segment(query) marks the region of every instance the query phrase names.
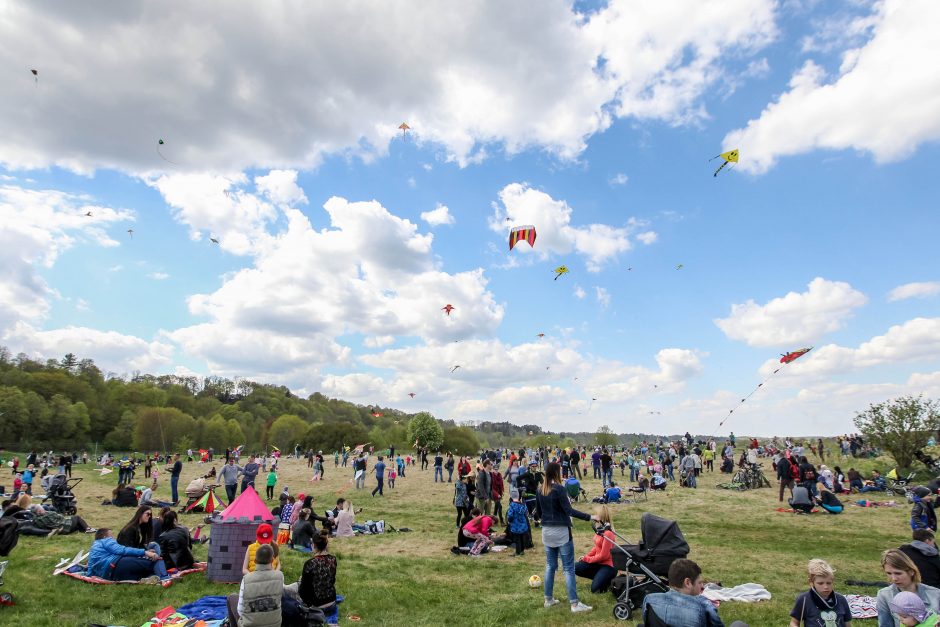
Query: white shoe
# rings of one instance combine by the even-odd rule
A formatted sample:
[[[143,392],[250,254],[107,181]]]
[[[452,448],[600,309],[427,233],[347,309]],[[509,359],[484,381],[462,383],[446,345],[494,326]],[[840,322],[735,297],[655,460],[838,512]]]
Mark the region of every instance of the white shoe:
[[[559,603],[560,602],[556,599],[552,598],[553,599],[546,599],[544,603],[544,608],[549,608]]]
[[[571,613],[579,613],[592,611],[593,607],[585,604],[579,601],[578,603],[571,606]]]

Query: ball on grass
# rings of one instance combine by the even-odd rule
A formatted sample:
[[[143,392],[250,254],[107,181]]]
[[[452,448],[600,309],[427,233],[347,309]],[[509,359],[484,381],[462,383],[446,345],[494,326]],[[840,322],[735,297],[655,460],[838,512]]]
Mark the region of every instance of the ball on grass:
[[[542,578],[538,575],[533,575],[529,577],[528,582],[529,587],[534,588],[540,587],[542,584]]]

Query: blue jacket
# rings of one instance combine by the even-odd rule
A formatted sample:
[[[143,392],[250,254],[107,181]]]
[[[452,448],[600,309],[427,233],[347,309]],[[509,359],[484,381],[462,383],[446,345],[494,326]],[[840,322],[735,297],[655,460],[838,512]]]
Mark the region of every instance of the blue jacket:
[[[85,574],[89,576],[95,576],[108,579],[110,575],[110,565],[123,556],[143,557],[146,550],[120,545],[113,537],[109,537],[94,541],[90,549],[87,568]]]
[[[651,606],[661,620],[672,627],[723,627],[723,623],[719,617],[715,608],[705,597],[685,595],[671,588],[667,593],[655,593],[647,595],[643,602],[644,613],[646,606]]]
[[[509,531],[515,534],[524,534],[529,528],[527,517],[527,509],[525,505],[519,502],[512,501],[509,506],[506,513],[506,519],[509,524]]]
[[[541,488],[537,490],[536,519],[540,519],[543,527],[558,526],[571,527],[571,516],[584,520],[590,520],[590,515],[573,509],[564,487],[558,484],[553,484],[549,496],[543,496]]]

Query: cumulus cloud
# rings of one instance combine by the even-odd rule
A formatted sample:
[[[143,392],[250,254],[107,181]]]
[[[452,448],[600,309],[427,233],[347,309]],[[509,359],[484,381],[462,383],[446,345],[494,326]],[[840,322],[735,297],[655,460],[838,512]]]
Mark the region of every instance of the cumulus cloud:
[[[940,282],[913,282],[898,286],[890,291],[888,295],[888,301],[893,302],[913,298],[928,298],[940,294]]]
[[[171,276],[167,273],[163,272],[153,272],[147,275],[148,277],[154,280],[160,281],[168,279]]]
[[[537,226],[538,236],[536,248],[521,247],[521,251],[546,257],[551,254],[564,255],[574,252],[585,257],[588,271],[599,272],[603,265],[632,248],[631,237],[637,230],[646,226],[646,221],[631,218],[619,227],[596,223],[579,226],[572,226],[573,209],[563,200],[556,200],[544,192],[520,183],[511,183],[499,192],[500,203],[494,203],[494,213],[489,220],[490,230],[501,234],[505,233],[507,217],[514,224],[532,224]],[[647,231],[641,234],[646,244],[655,241],[656,233]]]
[[[813,342],[824,334],[840,329],[853,311],[867,302],[867,297],[847,283],[831,281],[818,277],[809,282],[807,291],[800,293],[792,292],[761,305],[749,300],[743,304],[732,304],[730,317],[715,320],[716,325],[731,339],[743,341],[752,346],[783,346]]]
[[[38,268],[51,268],[63,252],[77,245],[93,245],[114,248],[120,244],[108,234],[107,229],[118,223],[132,221],[135,215],[127,210],[98,206],[87,196],[70,194],[55,190],[34,190],[12,185],[0,185],[0,267],[4,268],[0,280],[0,330],[8,328],[19,320],[40,320],[48,314],[50,300],[57,295],[40,274]]]
[[[455,223],[455,218],[451,215],[448,207],[439,203],[434,210],[420,213],[420,218],[432,226],[451,225]]]
[[[573,292],[576,298],[580,299],[584,299],[586,297],[586,293],[584,289],[579,286],[575,286],[574,292]]]
[[[595,286],[595,296],[597,301],[601,307],[606,309],[610,305],[611,297],[609,291],[605,288],[599,286]]]
[[[908,156],[922,144],[940,139],[940,75],[925,59],[940,58],[940,39],[936,35],[935,25],[940,21],[940,4],[931,0],[885,0],[876,5],[875,16],[853,20],[850,35],[873,31],[870,40],[861,47],[845,50],[837,78],[829,81],[824,69],[810,59],[793,75],[787,92],[765,108],[758,119],[751,120],[745,128],[733,131],[724,138],[723,146],[740,149],[743,158],[738,166],[753,173],[765,172],[781,157],[803,153],[816,149],[853,149],[871,154],[877,163],[894,161]]]
[[[0,83],[6,86],[0,105],[0,162],[19,169],[58,165],[84,173],[102,167],[131,171],[241,171],[257,167],[314,167],[330,153],[370,159],[386,154],[390,141],[402,141],[398,125],[404,117],[412,128],[407,140],[440,145],[446,158],[465,165],[500,150],[511,154],[535,145],[567,160],[580,154],[590,136],[609,127],[615,118],[638,117],[680,124],[706,115],[699,96],[729,71],[722,65],[729,56],[751,54],[774,37],[774,3],[770,0],[727,0],[702,10],[694,0],[641,4],[628,0],[611,0],[599,11],[583,16],[564,1],[485,2],[430,6],[423,2],[310,4],[293,6],[289,18],[265,4],[147,0],[115,7],[103,4],[67,7],[46,3],[21,3],[9,9],[0,30],[6,58],[40,60],[42,77],[36,85],[20,63],[0,67]],[[163,151],[172,167],[156,153],[156,140],[164,139]],[[108,54],[100,54],[98,43],[108,41]]]
[[[10,347],[13,352],[24,352],[32,357],[40,359],[53,358],[57,359],[70,352],[85,358],[92,358],[102,370],[128,374],[133,371],[152,372],[164,369],[171,363],[173,348],[170,343],[158,341],[147,341],[140,338],[111,331],[102,331],[85,327],[68,327],[50,330],[40,330],[24,322],[19,322],[2,336],[4,344]]]
[[[622,173],[618,173],[608,179],[608,183],[612,186],[620,186],[624,185],[628,182],[629,178],[626,174]]]

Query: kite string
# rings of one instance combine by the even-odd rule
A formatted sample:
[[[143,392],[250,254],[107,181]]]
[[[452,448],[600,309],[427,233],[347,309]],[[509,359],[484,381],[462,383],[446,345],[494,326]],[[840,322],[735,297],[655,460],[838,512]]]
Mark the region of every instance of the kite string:
[[[752,390],[749,394],[742,398],[740,402],[733,408],[729,410],[728,414],[718,425],[712,435],[713,436],[717,433],[718,429],[730,418],[734,411],[741,407],[749,398],[761,388],[775,375],[781,370],[787,366],[790,362],[785,362],[784,364],[777,368]]]

